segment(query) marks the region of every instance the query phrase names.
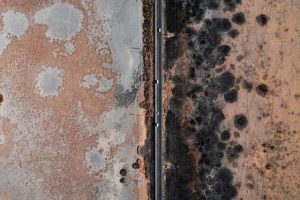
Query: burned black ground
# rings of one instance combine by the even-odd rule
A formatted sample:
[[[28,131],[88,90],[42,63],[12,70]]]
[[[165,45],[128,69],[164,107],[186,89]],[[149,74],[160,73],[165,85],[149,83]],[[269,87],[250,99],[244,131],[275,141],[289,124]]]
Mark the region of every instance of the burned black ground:
[[[239,25],[241,25],[245,23],[246,21],[245,16],[242,12],[238,12],[238,13],[233,14],[232,19],[231,18],[232,22],[233,22]]]
[[[269,89],[267,85],[263,84],[259,84],[256,88],[256,93],[261,96],[264,97],[267,95]]]
[[[176,72],[170,79],[174,85],[166,120],[166,126],[167,146],[166,159],[170,162],[172,167],[166,172],[167,178],[167,199],[232,199],[236,197],[238,191],[233,182],[233,173],[221,163],[225,161],[231,162],[240,157],[243,151],[242,145],[230,142],[230,133],[220,129],[220,125],[225,119],[221,104],[224,99],[219,97],[226,97],[225,102],[232,103],[237,100],[237,90],[233,88],[237,85],[237,81],[233,73],[228,69],[219,74],[215,74],[214,69],[218,66],[224,64],[233,47],[223,42],[223,37],[228,35],[233,39],[239,36],[238,30],[232,28],[231,19],[219,17],[215,18],[203,18],[207,9],[212,10],[220,9],[224,12],[234,11],[241,2],[240,0],[222,0],[225,7],[221,7],[221,0],[210,1],[184,0],[173,1],[167,0],[167,26],[168,32],[175,33],[176,36],[166,42],[167,69],[172,69],[176,62]],[[190,63],[187,65],[177,60],[184,54],[179,49],[186,50],[187,46]],[[243,24],[246,20],[243,15],[237,15],[235,22]],[[195,23],[203,23],[201,30],[196,30],[189,25]],[[247,126],[248,121],[238,119],[238,125],[244,128]],[[192,102],[194,110],[191,112],[187,110],[185,102]],[[193,143],[187,142],[187,138],[193,138]],[[202,156],[198,157],[196,152],[200,152]],[[184,43],[180,35],[185,39]],[[214,176],[211,175],[216,172]]]
[[[267,16],[265,14],[261,14],[257,16],[256,19],[257,23],[261,26],[265,26],[267,24],[268,20]]]
[[[224,94],[224,100],[229,103],[233,103],[237,101],[238,97],[238,93],[236,89],[232,89],[230,90]]]

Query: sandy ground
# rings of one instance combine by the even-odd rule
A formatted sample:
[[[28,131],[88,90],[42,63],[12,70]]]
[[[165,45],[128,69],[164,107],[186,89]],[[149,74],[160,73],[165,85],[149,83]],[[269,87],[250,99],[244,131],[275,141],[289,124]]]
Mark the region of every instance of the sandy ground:
[[[144,112],[138,105],[143,97],[143,84],[139,78],[143,71],[142,46],[142,1],[128,0],[73,0],[65,1],[5,0],[0,2],[0,92],[3,97],[0,107],[0,199],[42,199],[88,199],[146,199],[147,192],[142,160],[137,151],[138,146],[143,144],[145,137]]]
[[[238,76],[242,76],[248,81],[252,82],[254,89],[249,93],[245,90],[239,89],[239,98],[237,102],[233,104],[224,106],[228,117],[238,113],[246,113],[249,120],[249,125],[245,132],[240,133],[240,137],[235,139],[245,147],[245,152],[243,157],[231,167],[236,173],[236,183],[240,187],[239,198],[246,199],[300,199],[300,159],[299,155],[300,151],[299,119],[299,101],[298,97],[300,80],[299,77],[299,58],[298,53],[300,48],[298,31],[300,27],[297,22],[300,18],[299,11],[299,4],[295,1],[269,1],[265,2],[259,1],[248,1],[241,5],[237,11],[244,12],[247,20],[245,24],[239,28],[241,35],[232,44],[235,50],[228,60],[226,64],[235,64],[234,73]],[[265,97],[260,96],[256,91],[256,86],[262,83],[268,85],[269,91]],[[269,19],[267,25],[262,27],[257,24],[256,17],[261,14],[265,14]],[[236,61],[239,55],[243,56],[242,61]],[[232,124],[232,121],[227,121],[226,124]]]

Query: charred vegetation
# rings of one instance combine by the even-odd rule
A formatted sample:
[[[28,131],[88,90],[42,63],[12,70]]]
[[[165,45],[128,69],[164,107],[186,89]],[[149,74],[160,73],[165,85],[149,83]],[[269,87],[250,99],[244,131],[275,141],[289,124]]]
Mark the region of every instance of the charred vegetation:
[[[173,82],[172,96],[166,118],[166,131],[167,147],[166,158],[172,167],[166,171],[167,179],[167,199],[234,199],[237,195],[238,191],[233,182],[233,173],[222,165],[224,160],[231,162],[239,158],[244,150],[241,144],[228,144],[231,139],[229,130],[221,131],[220,126],[225,119],[220,102],[220,95],[226,103],[232,103],[238,100],[238,93],[235,88],[237,82],[233,73],[228,69],[217,75],[214,69],[225,62],[231,51],[232,47],[222,42],[222,38],[227,35],[233,39],[239,36],[239,31],[233,28],[231,21],[240,25],[244,24],[246,20],[243,13],[235,13],[231,19],[225,18],[205,18],[204,14],[207,9],[214,10],[221,9],[232,12],[242,2],[238,0],[222,0],[207,1],[185,0],[173,1],[167,0],[167,30],[178,36],[166,41],[166,62],[167,70],[174,69],[174,64],[183,54],[178,49],[188,48],[189,65],[176,65],[175,74],[169,79]],[[244,129],[249,121],[243,114],[244,118],[233,118],[239,131]],[[186,107],[187,102],[192,102],[193,110],[190,114]],[[201,29],[197,30],[192,27],[192,23],[202,23]],[[181,42],[184,37],[185,43]],[[201,155],[196,154],[197,150]]]

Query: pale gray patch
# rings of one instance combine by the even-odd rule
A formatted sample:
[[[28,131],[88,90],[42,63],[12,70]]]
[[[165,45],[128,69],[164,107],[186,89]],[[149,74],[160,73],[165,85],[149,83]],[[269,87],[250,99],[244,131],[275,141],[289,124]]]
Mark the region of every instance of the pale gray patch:
[[[133,74],[137,72],[137,71],[141,72],[142,64],[142,24],[143,20],[142,11],[142,2],[133,0],[97,0],[95,2],[98,9],[98,13],[102,20],[101,21],[105,26],[99,35],[99,37],[104,37],[108,42],[109,47],[112,49],[113,57],[113,66],[114,71],[121,75],[118,82],[123,90],[123,92],[127,91],[131,92],[133,85],[135,80],[132,79]],[[95,38],[97,35],[97,28],[95,32],[95,30],[91,28],[89,30]],[[96,45],[103,45],[103,42]],[[103,49],[99,47],[98,49]]]
[[[39,73],[37,78],[36,89],[38,89],[42,97],[43,96],[45,97],[50,96],[58,96],[59,92],[59,88],[62,87],[62,83],[63,81],[61,75],[62,77],[63,70],[56,67],[49,67],[45,68]]]
[[[4,30],[5,32],[13,35],[19,38],[25,33],[29,26],[29,23],[27,17],[23,14],[22,13],[10,10],[3,14]]]
[[[137,94],[139,90],[141,83],[140,85],[139,77],[139,73],[135,73],[132,78],[133,81],[134,79],[134,82],[131,87],[131,89],[125,89],[127,90],[121,89],[120,89],[116,96],[116,97],[118,101],[118,106],[128,106],[135,101]]]
[[[81,86],[89,89],[95,87],[96,87],[96,96],[101,96],[101,93],[106,92],[107,92],[112,88],[113,84],[113,80],[107,78],[101,74],[88,74],[83,77],[83,81],[81,84]]]
[[[105,160],[104,156],[99,153],[100,152],[95,149],[93,149],[87,152],[86,153],[85,157],[88,168],[92,171],[90,172],[97,172],[101,170],[105,167]]]
[[[88,74],[83,77],[83,81],[81,85],[82,87],[89,88],[96,86],[98,84],[98,80],[97,75],[93,74]]]
[[[46,33],[47,37],[51,39],[65,40],[75,36],[80,30],[83,18],[83,16],[82,12],[78,9],[76,9],[73,5],[62,3],[57,3],[52,6],[38,11],[35,15],[34,18],[35,18],[35,22],[41,24],[45,24],[48,26],[48,30]]]
[[[76,50],[75,45],[73,43],[69,42],[65,44],[65,52],[66,50],[65,55],[72,55]]]
[[[0,55],[1,55],[9,44],[10,43],[10,39],[5,36],[6,35],[0,34]]]
[[[99,81],[99,86],[97,90],[99,92],[105,92],[109,91],[112,87],[113,83],[113,80],[112,79],[108,79],[105,77],[101,77],[101,79]]]

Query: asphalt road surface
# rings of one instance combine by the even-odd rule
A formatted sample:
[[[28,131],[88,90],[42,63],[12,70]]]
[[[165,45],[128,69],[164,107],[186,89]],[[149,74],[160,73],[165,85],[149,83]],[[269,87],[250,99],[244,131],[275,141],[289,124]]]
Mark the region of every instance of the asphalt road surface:
[[[162,69],[162,53],[163,31],[162,22],[163,18],[162,13],[162,0],[155,0],[155,58],[155,103],[155,150],[155,200],[159,200],[163,199],[163,186],[164,188],[163,179],[163,169],[162,165],[163,165],[162,142],[162,125],[163,119],[162,121],[163,105],[163,99],[162,95],[163,89],[162,84],[163,86]]]

